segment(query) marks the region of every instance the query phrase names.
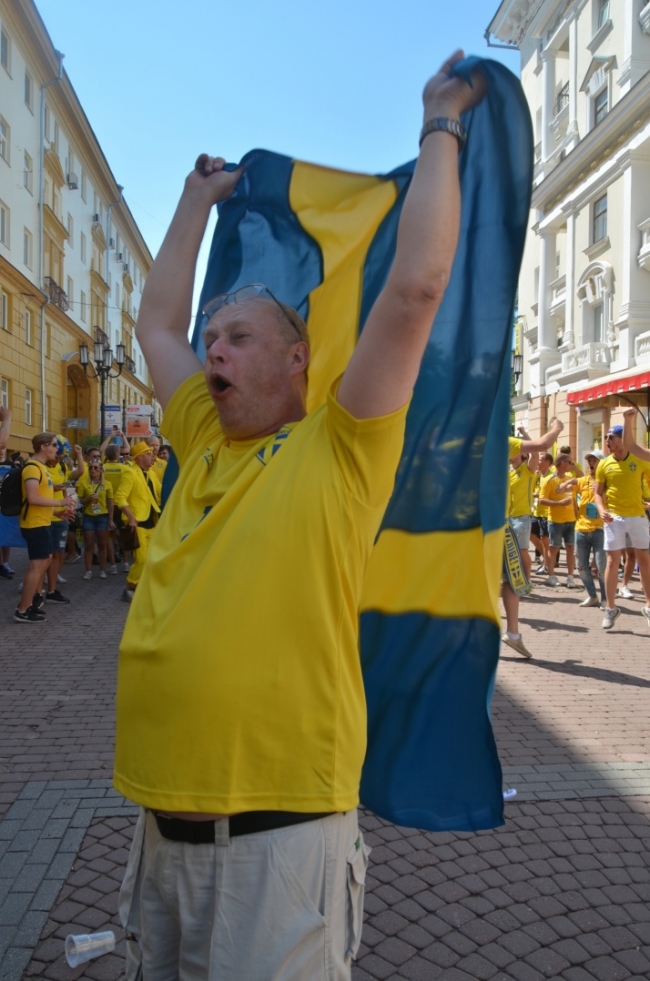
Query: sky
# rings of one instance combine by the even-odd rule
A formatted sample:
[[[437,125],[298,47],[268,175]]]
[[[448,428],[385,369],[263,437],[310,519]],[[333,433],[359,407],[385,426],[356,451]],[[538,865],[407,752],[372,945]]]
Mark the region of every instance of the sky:
[[[483,34],[499,6],[499,0],[332,0],[320,6],[301,0],[229,2],[186,5],[169,0],[65,0],[35,0],[55,47],[65,54],[64,66],[149,248],[155,257],[186,178],[200,151],[237,161],[250,149],[262,148],[337,168],[374,173],[386,172],[415,156],[421,122],[421,91],[427,79],[455,48],[500,61],[519,75],[519,53],[487,47]],[[202,279],[211,227],[204,243],[197,279]]]

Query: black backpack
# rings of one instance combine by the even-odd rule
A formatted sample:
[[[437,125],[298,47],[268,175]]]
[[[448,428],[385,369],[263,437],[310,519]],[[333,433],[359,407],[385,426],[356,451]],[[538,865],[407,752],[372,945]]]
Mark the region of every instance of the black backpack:
[[[4,478],[0,484],[0,511],[3,516],[10,517],[14,517],[19,516],[23,505],[21,474],[21,469],[11,469]]]

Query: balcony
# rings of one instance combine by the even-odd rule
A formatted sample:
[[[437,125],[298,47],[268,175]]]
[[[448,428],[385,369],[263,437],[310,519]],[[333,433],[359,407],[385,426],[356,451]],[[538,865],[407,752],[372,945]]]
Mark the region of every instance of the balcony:
[[[641,246],[637,256],[637,262],[640,268],[650,272],[650,218],[642,222],[637,226],[642,236]]]
[[[550,283],[551,298],[550,299],[550,311],[551,315],[555,315],[565,307],[566,301],[566,274],[559,277]]]
[[[650,363],[650,331],[646,331],[635,338],[634,347],[635,362],[637,365]]]
[[[572,383],[581,380],[590,380],[599,378],[608,373],[610,369],[611,353],[607,345],[601,342],[590,342],[562,355],[562,383]]]
[[[554,106],[553,116],[556,117],[560,115],[564,109],[568,107],[569,103],[569,83],[567,82],[560,91],[555,101]]]
[[[134,359],[127,355],[125,357],[124,366],[128,371],[135,375],[136,371],[136,363]]]
[[[46,290],[52,303],[65,313],[69,308],[68,298],[66,292],[50,277],[45,277],[44,280]]]

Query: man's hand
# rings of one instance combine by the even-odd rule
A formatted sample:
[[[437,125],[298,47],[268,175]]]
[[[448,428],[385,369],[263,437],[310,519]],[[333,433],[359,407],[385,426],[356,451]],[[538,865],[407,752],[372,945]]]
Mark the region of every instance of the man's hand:
[[[194,169],[187,178],[185,184],[186,189],[190,191],[198,191],[206,195],[211,205],[228,199],[232,194],[243,172],[243,166],[231,172],[223,170],[226,162],[223,157],[212,157],[204,153],[197,158]]]
[[[564,425],[561,420],[555,417],[551,421],[551,431],[555,432],[558,435],[564,430]]]
[[[637,409],[632,407],[627,407],[623,412],[623,417],[633,419],[637,413]]]
[[[0,406],[0,424],[6,422],[10,422],[12,418],[12,414],[10,409],[8,407],[4,407]]]
[[[423,94],[424,114],[424,121],[439,116],[459,119],[461,114],[472,108],[482,100],[487,90],[487,84],[484,76],[479,70],[472,75],[472,87],[459,77],[450,78],[450,72],[454,64],[465,58],[463,50],[457,50],[426,83]]]
[[[80,457],[83,458],[83,451],[81,446],[77,444],[73,445],[73,449],[75,456],[76,456],[78,460]]]

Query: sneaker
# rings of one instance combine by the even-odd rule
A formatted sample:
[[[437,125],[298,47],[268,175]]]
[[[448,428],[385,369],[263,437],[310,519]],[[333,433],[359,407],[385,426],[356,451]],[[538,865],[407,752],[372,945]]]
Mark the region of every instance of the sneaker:
[[[123,572],[126,573],[129,571],[130,566],[128,562],[124,562],[123,565]]]
[[[121,595],[121,601],[131,603],[133,599],[134,594],[134,590],[132,590],[125,588]]]
[[[0,578],[8,579],[12,579],[14,574],[12,570],[11,570],[5,565],[0,565]]]
[[[623,585],[618,587],[617,594],[619,597],[627,599],[633,599],[634,597],[632,592],[627,585]]]
[[[107,577],[107,575],[105,571],[100,571],[99,574],[99,578],[102,579],[106,579]]]
[[[35,593],[33,597],[32,608],[38,610],[44,605],[44,600],[41,594]]]
[[[110,565],[107,571],[111,574],[114,575],[118,572],[116,564],[111,566]]]
[[[80,560],[81,559],[81,555],[80,554],[76,554],[73,558],[67,559],[65,560],[67,564],[73,564]]]
[[[57,576],[57,583],[64,584],[65,584],[68,580],[59,574]]]
[[[83,578],[85,580],[90,580],[92,577],[92,571],[88,570],[90,571],[85,572]]]
[[[580,607],[597,607],[600,605],[599,601],[596,596],[589,596],[581,602],[579,604]]]
[[[614,622],[620,615],[620,609],[618,608],[611,609],[607,608],[605,611],[605,615],[602,621],[601,625],[603,629],[609,629],[613,626]]]
[[[513,637],[506,632],[502,636],[502,642],[526,658],[532,658],[532,654],[528,651],[523,642],[521,635],[517,637]]]
[[[647,621],[649,626],[650,626],[650,607],[643,606],[645,607],[642,608],[642,612],[645,617]]]
[[[556,576],[550,574],[547,580],[547,585],[553,587],[555,587],[559,585],[559,581]]]
[[[50,602],[54,602],[64,604],[70,603],[70,599],[63,596],[59,590],[54,590],[46,594],[46,600]]]
[[[537,569],[536,568],[535,573],[538,575],[547,574],[548,570],[546,566],[542,563],[541,563]]]
[[[575,588],[576,585],[574,577],[568,573],[566,581],[566,587],[569,588]]]
[[[17,607],[14,614],[14,620],[17,622],[43,622],[46,618],[44,614],[30,606],[26,611],[21,612]]]

